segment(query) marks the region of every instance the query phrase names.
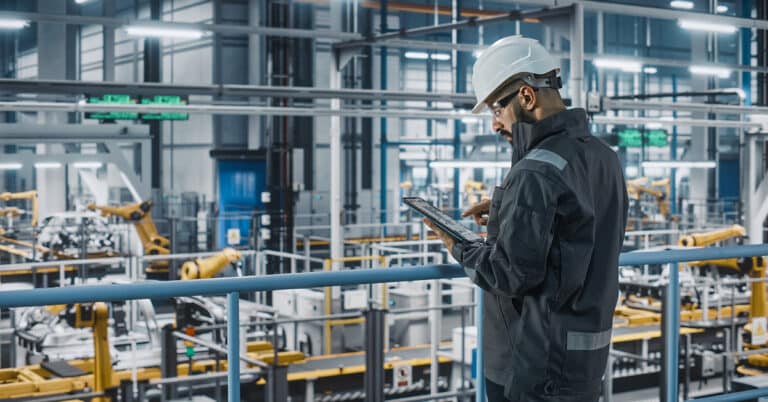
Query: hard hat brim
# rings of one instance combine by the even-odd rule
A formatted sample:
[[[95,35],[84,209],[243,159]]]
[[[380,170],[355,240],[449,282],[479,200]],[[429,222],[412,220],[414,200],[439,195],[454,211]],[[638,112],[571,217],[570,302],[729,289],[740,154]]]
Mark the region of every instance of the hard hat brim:
[[[478,102],[474,107],[471,112],[474,114],[479,114],[488,108],[485,102],[483,101],[480,102]]]

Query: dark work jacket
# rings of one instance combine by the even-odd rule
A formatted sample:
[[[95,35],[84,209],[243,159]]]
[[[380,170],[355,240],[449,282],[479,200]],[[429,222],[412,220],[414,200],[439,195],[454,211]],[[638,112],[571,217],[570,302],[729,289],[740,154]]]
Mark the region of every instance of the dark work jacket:
[[[608,356],[614,310],[618,294],[618,259],[623,239],[627,216],[627,196],[623,174],[617,156],[609,147],[589,133],[584,109],[562,111],[535,124],[525,155],[511,169],[502,187],[494,191],[489,216],[487,240],[456,244],[452,252],[473,282],[495,297],[485,312],[504,324],[485,325],[484,351],[489,360],[489,379],[504,386],[507,397],[514,401],[597,401]]]

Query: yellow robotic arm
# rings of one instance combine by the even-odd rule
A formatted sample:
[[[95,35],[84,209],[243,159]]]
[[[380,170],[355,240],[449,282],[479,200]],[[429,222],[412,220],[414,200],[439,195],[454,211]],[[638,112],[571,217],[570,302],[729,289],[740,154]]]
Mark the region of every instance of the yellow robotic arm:
[[[203,279],[212,278],[222,270],[229,264],[241,260],[241,254],[236,250],[232,248],[225,248],[219,254],[203,259],[196,259],[192,261],[188,261],[183,264],[181,270],[181,279],[186,280]]]
[[[693,234],[681,237],[678,242],[680,246],[687,247],[702,247],[711,245],[715,243],[727,240],[733,238],[741,238],[747,235],[745,228],[739,225],[733,225],[733,226],[726,228],[703,233]]]
[[[757,278],[764,279],[766,275],[766,258],[761,256],[739,259],[735,258],[689,262],[689,266],[698,266],[711,265],[731,269],[748,275],[752,278]],[[685,247],[705,247],[720,242],[734,238],[741,239],[746,236],[746,229],[738,224],[727,228],[701,233],[684,236],[679,239],[679,245]],[[766,316],[766,285],[764,281],[751,282],[751,288],[750,311],[751,318]]]
[[[32,226],[36,228],[38,221],[39,210],[38,201],[38,196],[37,191],[33,190],[31,191],[22,192],[14,193],[6,192],[0,193],[0,200],[6,202],[10,200],[30,200],[32,205]]]
[[[145,247],[152,245],[168,249],[170,246],[170,240],[160,235],[151,216],[151,209],[153,205],[151,201],[144,201],[144,202],[117,207],[109,206],[98,206],[94,204],[88,204],[88,210],[99,210],[104,217],[114,216],[118,216],[127,221],[133,222],[141,239]],[[147,254],[168,254],[160,252],[147,252]]]
[[[103,392],[112,387],[113,372],[109,347],[108,332],[108,321],[109,317],[107,304],[101,302],[91,303],[77,304],[70,310],[66,314],[66,319],[70,326],[77,328],[92,328],[94,347],[94,367],[93,371],[95,392]],[[96,397],[91,400],[97,402],[110,402],[110,397]]]

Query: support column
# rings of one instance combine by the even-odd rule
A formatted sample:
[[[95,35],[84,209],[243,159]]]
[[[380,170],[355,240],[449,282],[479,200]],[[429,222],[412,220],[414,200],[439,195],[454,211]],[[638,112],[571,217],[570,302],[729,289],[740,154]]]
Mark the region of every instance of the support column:
[[[76,27],[69,27],[63,24],[55,23],[37,22],[38,60],[38,78],[58,80],[75,79],[77,70],[75,54]],[[15,191],[30,190],[36,187],[39,195],[39,213],[41,218],[56,212],[66,211],[66,169],[44,169],[35,171],[32,166],[25,166],[19,173],[29,177],[35,175],[36,181],[25,189],[19,188]],[[67,14],[67,3],[59,0],[38,0],[37,11],[49,14]],[[71,123],[69,113],[51,112],[38,113],[38,123],[51,125]],[[43,154],[63,152],[62,144],[42,144],[37,146],[37,153]]]
[[[385,382],[384,365],[385,312],[383,310],[373,309],[365,312],[365,355],[366,369],[364,377],[365,402],[384,402],[385,398],[384,391]],[[435,372],[430,375],[436,375]]]
[[[572,106],[578,108],[584,106],[583,80],[584,58],[584,11],[582,3],[574,3],[571,27],[570,62],[570,76],[568,81],[569,89],[569,93],[572,100]]]
[[[162,178],[161,174],[162,170],[162,122],[153,120],[148,123],[150,129],[151,145],[151,187],[154,192],[160,192],[162,185]],[[160,39],[148,37],[144,39],[144,58],[143,62],[144,72],[144,82],[161,82],[161,76],[162,56]],[[162,0],[150,0],[149,4],[151,20],[161,20],[161,12]]]
[[[250,85],[265,85],[263,60],[266,56],[264,39],[264,35],[249,35],[248,42],[248,81]],[[247,117],[249,121],[248,128],[248,149],[256,149],[260,148],[265,144],[264,135],[265,122],[263,116],[253,115]],[[263,2],[260,0],[250,0],[248,7],[249,11],[249,26],[258,26],[263,25]],[[260,98],[252,98],[251,100],[255,102]]]
[[[342,202],[341,197],[341,166],[342,162],[341,157],[341,116],[337,114],[330,117],[329,139],[330,147],[330,215],[331,237],[330,245],[331,251],[331,259],[337,260],[343,257],[343,234],[341,228],[342,213],[341,206]],[[339,70],[339,62],[338,57],[331,57],[330,80],[329,86],[331,90],[339,89],[341,82],[341,74]],[[331,110],[340,110],[341,101],[338,97],[331,100]],[[332,265],[332,270],[336,270],[340,269],[340,263],[334,262]]]
[[[383,116],[380,120],[380,195],[380,222],[385,223],[388,221],[392,221],[391,217],[387,218],[387,156],[388,152],[387,137],[387,118]],[[387,90],[387,54],[388,50],[385,45],[380,48],[380,90]],[[380,33],[385,33],[389,30],[387,21],[388,15],[388,0],[381,0],[380,5]],[[381,108],[386,108],[387,101],[383,99],[380,102]],[[386,234],[386,228],[384,228],[384,234]]]
[[[103,78],[104,81],[115,81],[115,30],[113,26],[103,25],[103,58],[102,62]],[[103,15],[106,17],[111,18],[115,17],[115,0],[103,0],[102,6],[103,8]]]

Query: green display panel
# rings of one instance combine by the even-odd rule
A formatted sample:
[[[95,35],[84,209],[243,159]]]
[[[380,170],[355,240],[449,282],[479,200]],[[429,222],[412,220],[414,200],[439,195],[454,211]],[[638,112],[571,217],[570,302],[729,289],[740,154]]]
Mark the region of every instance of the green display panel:
[[[643,143],[642,139],[644,134],[640,130],[632,129],[618,131],[618,147],[642,147]],[[650,130],[644,132],[645,138],[645,145],[649,147],[664,147],[668,145],[668,138],[666,130]]]
[[[91,104],[107,104],[111,105],[128,104],[136,104],[138,100],[129,95],[115,94],[107,94],[99,97],[97,96],[86,96],[86,103]],[[85,112],[85,119],[113,120],[137,120],[139,117],[139,113],[135,112]]]
[[[141,102],[142,105],[186,105],[188,100],[179,96],[169,96],[157,95],[159,96],[146,97],[142,97]],[[188,120],[189,115],[187,113],[169,112],[164,112],[160,113],[141,113],[141,120]]]
[[[86,96],[86,103],[91,104],[113,105],[128,104],[157,105],[186,105],[188,101],[186,97],[178,96],[167,96],[163,95],[153,96],[143,96],[139,98],[123,94],[107,94],[100,96]],[[170,112],[150,113],[124,112],[85,112],[85,119],[112,120],[188,120],[189,115],[186,113]]]

